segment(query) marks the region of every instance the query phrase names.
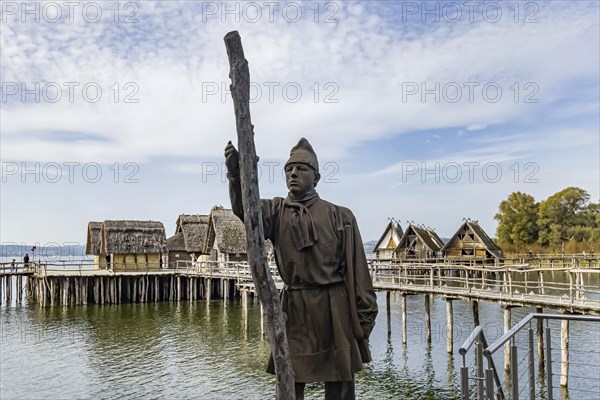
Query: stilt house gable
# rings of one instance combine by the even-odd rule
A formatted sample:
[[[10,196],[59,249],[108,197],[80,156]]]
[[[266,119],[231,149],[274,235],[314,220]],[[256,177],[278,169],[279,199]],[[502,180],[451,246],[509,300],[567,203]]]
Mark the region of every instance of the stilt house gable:
[[[449,256],[451,249],[454,249],[464,251],[471,251],[475,252],[476,249],[485,249],[491,258],[504,259],[504,256],[502,250],[487,234],[479,224],[473,221],[465,221],[444,247],[442,250],[445,256]]]
[[[176,235],[181,233],[183,237],[184,249],[180,249],[189,253],[204,254],[204,246],[208,229],[209,217],[208,215],[187,215],[183,214],[178,217],[176,224]]]
[[[107,220],[102,224],[101,239],[102,254],[135,254],[166,253],[167,251],[166,238],[164,226],[161,222],[151,221],[113,221]]]
[[[400,240],[400,242],[395,251],[396,255],[400,258],[403,258],[408,255],[413,251],[419,251],[419,249],[426,249],[434,258],[443,246],[443,242],[433,230],[424,228],[410,224],[407,228]],[[415,257],[420,258],[419,254],[415,254]]]
[[[215,248],[221,253],[234,254],[246,254],[246,236],[244,224],[233,212],[231,209],[225,209],[221,207],[215,207],[210,212],[204,249],[205,254],[210,254],[212,249]]]
[[[400,224],[396,224],[390,221],[383,233],[381,237],[373,249],[373,253],[377,253],[383,250],[389,250],[393,251],[398,245],[403,234]]]
[[[92,221],[88,223],[87,236],[86,250],[86,254],[91,255],[101,255],[101,238],[102,222]]]

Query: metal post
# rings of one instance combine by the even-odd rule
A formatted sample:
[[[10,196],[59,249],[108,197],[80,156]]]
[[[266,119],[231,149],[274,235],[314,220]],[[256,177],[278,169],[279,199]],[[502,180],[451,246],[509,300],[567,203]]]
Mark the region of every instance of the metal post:
[[[546,326],[545,330],[546,338],[546,378],[547,400],[553,400],[552,377],[552,366],[551,343],[551,335],[550,328]]]
[[[535,377],[534,354],[534,334],[532,328],[530,324],[528,331],[528,358],[529,380],[529,400],[535,400]]]
[[[476,362],[477,384],[478,400],[484,400],[484,377],[483,354],[483,345],[480,340],[478,340],[475,348],[476,354]]]
[[[469,392],[468,371],[468,367],[464,366],[463,365],[460,369],[461,381],[461,399],[464,400],[469,400]]]
[[[514,336],[513,336],[510,355],[511,368],[510,369],[510,375],[512,394],[512,400],[519,400],[519,381],[518,366],[517,347],[515,343]]]
[[[487,399],[488,400],[495,400],[494,385],[493,371],[490,367],[485,370],[486,395]]]

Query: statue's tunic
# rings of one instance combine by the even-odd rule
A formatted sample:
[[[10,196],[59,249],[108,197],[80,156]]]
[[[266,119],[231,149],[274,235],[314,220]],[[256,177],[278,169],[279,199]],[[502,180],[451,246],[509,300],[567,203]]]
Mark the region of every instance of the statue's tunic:
[[[348,293],[345,280],[347,268],[353,268],[358,319],[366,339],[372,330],[377,312],[377,305],[360,235],[355,218],[349,209],[326,202],[317,197],[303,203],[313,220],[316,240],[303,249],[298,243],[297,215],[298,209],[291,207],[289,199],[277,198],[263,201],[263,217],[265,237],[273,242],[277,266],[285,287],[282,293],[282,307],[287,316],[286,328],[296,382],[341,381],[352,381],[354,373],[362,369],[362,363],[358,345],[352,329]],[[353,233],[350,245],[345,244],[344,227],[350,225]],[[272,358],[267,371],[274,373]]]

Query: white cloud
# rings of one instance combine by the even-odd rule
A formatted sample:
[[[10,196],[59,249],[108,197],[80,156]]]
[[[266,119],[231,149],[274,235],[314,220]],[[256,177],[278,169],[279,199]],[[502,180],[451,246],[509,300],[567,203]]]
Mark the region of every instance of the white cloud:
[[[576,155],[561,150],[598,146],[597,126],[581,123],[598,114],[598,7],[586,2],[542,2],[534,24],[515,23],[510,14],[498,22],[420,24],[416,18],[403,23],[394,2],[338,2],[337,23],[321,23],[329,10],[320,9],[318,24],[309,10],[299,23],[287,23],[278,13],[270,24],[265,8],[259,23],[222,21],[223,14],[208,17],[199,2],[140,2],[135,24],[115,23],[107,2],[101,23],[86,23],[79,15],[74,23],[21,23],[13,18],[2,24],[0,70],[4,87],[11,82],[31,88],[35,84],[78,82],[73,103],[63,100],[53,104],[46,101],[21,103],[18,95],[9,96],[0,109],[2,161],[65,161],[110,163],[131,161],[151,166],[164,159],[173,160],[174,171],[188,178],[202,170],[202,163],[221,160],[225,143],[236,136],[232,100],[221,88],[229,86],[228,65],[222,36],[236,28],[241,34],[253,81],[263,90],[259,101],[251,105],[257,149],[261,159],[283,160],[300,136],[310,138],[324,160],[337,160],[360,152],[364,143],[417,131],[434,144],[444,141],[431,131],[449,128],[465,147],[436,158],[416,153],[413,160],[431,162],[503,162],[556,159],[561,166],[560,186],[582,168]],[[374,197],[348,195],[364,217],[372,207],[365,200],[376,200],[402,166],[393,158],[388,167],[362,178],[387,185],[372,186]],[[102,88],[102,98],[97,104],[84,101],[80,88],[93,81]],[[385,209],[422,202],[422,191],[400,196]],[[282,89],[285,84],[297,84],[303,91],[298,103],[285,101]],[[439,83],[439,103],[430,92],[422,102],[422,90],[435,88]],[[554,120],[574,121],[574,129],[552,126]],[[484,100],[499,86],[503,96],[496,102]],[[268,82],[276,82],[274,102],[269,102]],[[462,91],[459,102],[450,101],[457,86]],[[340,186],[322,188],[336,198]],[[98,200],[88,199],[89,208],[99,207]],[[504,132],[489,140],[490,129]],[[119,90],[119,102],[114,102],[115,81]],[[217,87],[218,93],[208,96],[205,90]],[[140,102],[124,103],[127,94]],[[405,93],[410,88],[419,90],[414,96]],[[538,103],[524,103],[528,95]],[[8,209],[3,206],[3,222]],[[121,8],[121,18],[128,14]]]
[[[407,40],[395,30],[392,19],[366,13],[361,4],[341,5],[338,24],[316,24],[309,17],[296,24],[275,23],[235,24],[212,19],[202,24],[202,16],[193,14],[187,2],[142,3],[137,24],[116,24],[111,21],[95,24],[7,24],[3,39],[2,70],[6,82],[98,82],[104,91],[101,104],[88,104],[78,95],[74,103],[13,105],[2,109],[3,137],[19,135],[19,142],[9,142],[3,149],[3,158],[41,157],[34,149],[41,144],[26,139],[26,133],[33,129],[95,131],[114,141],[114,146],[98,146],[94,156],[100,159],[114,158],[115,147],[127,149],[130,158],[141,160],[154,156],[202,154],[216,156],[221,150],[223,139],[230,136],[234,125],[231,101],[221,102],[221,84],[228,85],[228,69],[222,37],[227,30],[240,28],[253,80],[263,88],[261,100],[252,107],[256,127],[273,145],[264,143],[268,156],[276,157],[295,138],[312,134],[320,145],[331,149],[332,156],[339,156],[358,142],[408,131],[463,126],[468,130],[480,130],[490,125],[523,118],[533,108],[514,103],[512,85],[535,81],[540,88],[539,97],[544,99],[564,97],[562,91],[573,79],[597,73],[597,58],[591,50],[598,43],[596,19],[574,9],[568,25],[559,11],[549,8],[538,24],[515,24],[509,20],[494,24],[446,24],[435,30],[423,33],[417,40]],[[435,102],[431,94],[422,103],[420,95],[410,96],[402,103],[402,86],[413,82],[431,89],[439,82],[441,96],[445,85],[456,81],[463,91],[460,103]],[[119,83],[122,96],[132,92],[122,89],[127,82],[133,82],[140,90],[132,97],[139,100],[138,104],[113,103],[114,90],[109,89],[114,82]],[[504,91],[499,103],[485,102],[480,87],[495,81]],[[287,83],[296,83],[303,89],[300,101],[293,104],[285,101],[280,88]],[[215,82],[220,92],[203,103],[202,89]],[[465,82],[478,82],[473,103],[468,103]],[[268,102],[266,82],[279,82],[273,103]],[[327,94],[340,101],[336,105],[321,102]],[[57,154],[77,153],[70,143],[55,143],[70,148]],[[319,103],[313,103],[317,87],[319,91]]]

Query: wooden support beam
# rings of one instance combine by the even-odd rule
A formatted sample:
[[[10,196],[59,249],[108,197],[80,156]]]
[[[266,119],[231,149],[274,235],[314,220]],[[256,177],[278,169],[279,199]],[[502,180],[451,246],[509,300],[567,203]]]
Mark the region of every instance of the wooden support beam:
[[[427,343],[431,343],[431,326],[430,305],[430,295],[426,293],[425,298],[425,311],[426,337]]]
[[[561,359],[560,386],[566,387],[568,385],[569,363],[569,320],[561,320]]]
[[[407,295],[406,293],[402,293],[402,343],[406,345],[407,343]]]
[[[453,308],[452,299],[447,299],[446,302],[447,329],[447,352],[451,354],[453,353]]]
[[[504,346],[504,367],[505,371],[510,371],[510,341],[507,341]],[[511,308],[507,306],[504,309],[504,333],[508,332],[511,328]]]
[[[391,293],[390,291],[386,291],[386,306],[387,326],[387,331],[389,337],[391,334],[391,301],[390,299]]]
[[[475,300],[471,302],[473,303],[472,304],[473,319],[474,325],[475,327],[480,325],[479,310],[479,302]]]

